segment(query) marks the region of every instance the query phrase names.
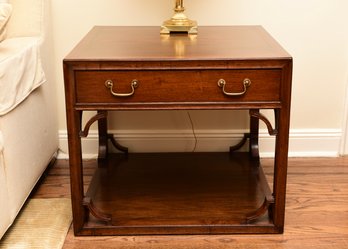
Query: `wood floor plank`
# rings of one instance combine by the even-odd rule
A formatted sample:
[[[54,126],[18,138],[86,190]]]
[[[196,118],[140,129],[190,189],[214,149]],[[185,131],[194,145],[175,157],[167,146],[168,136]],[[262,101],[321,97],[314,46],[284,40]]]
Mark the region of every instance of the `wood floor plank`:
[[[134,249],[143,248],[151,249],[168,248],[203,249],[207,248],[212,249],[228,248],[241,249],[257,249],[261,248],[274,249],[348,249],[348,156],[338,158],[289,158],[285,231],[283,235],[244,235],[178,236],[123,236],[101,237],[75,237],[71,228],[68,234],[63,249],[83,248],[87,249],[94,248],[106,249],[111,248],[130,248]],[[69,171],[68,161],[58,159],[54,166],[50,168],[34,194],[34,198],[70,197]],[[84,168],[86,185],[90,180],[94,169],[94,161],[86,161]],[[272,183],[272,159],[263,159],[262,161],[268,181]]]

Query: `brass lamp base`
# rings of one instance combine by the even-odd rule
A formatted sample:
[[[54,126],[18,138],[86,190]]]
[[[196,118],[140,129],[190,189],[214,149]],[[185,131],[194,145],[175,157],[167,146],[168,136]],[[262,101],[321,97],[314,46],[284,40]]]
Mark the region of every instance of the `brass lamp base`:
[[[183,0],[176,0],[176,4],[174,10],[175,12],[173,16],[170,20],[165,21],[161,27],[161,31],[160,32],[161,34],[180,33],[197,34],[198,30],[197,26],[197,22],[192,20],[188,19],[184,12],[185,10],[184,6],[183,5]]]
[[[197,34],[198,33],[197,22],[188,19],[179,21],[171,19],[166,21],[165,21],[161,27],[161,31],[160,32],[161,34],[180,33]]]

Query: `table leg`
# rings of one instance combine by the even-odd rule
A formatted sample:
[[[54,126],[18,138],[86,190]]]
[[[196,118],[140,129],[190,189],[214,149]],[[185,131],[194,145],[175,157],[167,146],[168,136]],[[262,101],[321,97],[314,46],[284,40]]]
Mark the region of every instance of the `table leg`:
[[[287,178],[288,151],[289,135],[289,112],[285,109],[279,109],[276,117],[278,120],[278,133],[276,137],[275,155],[274,168],[274,176],[273,193],[275,200],[274,205],[272,209],[273,218],[275,226],[279,229],[280,232],[283,232],[285,211],[286,186]]]
[[[240,143],[230,147],[230,153],[231,153],[240,149],[245,145],[248,139],[249,139],[249,149],[250,157],[256,160],[259,160],[259,119],[258,114],[260,113],[259,109],[252,109],[254,110],[250,110],[249,117],[250,115],[250,124],[249,133],[245,133]]]
[[[100,119],[98,119],[98,130],[99,140],[98,161],[104,160],[107,158],[108,154],[108,142],[107,123],[107,111],[98,111],[98,114],[103,114],[104,118]]]
[[[259,118],[254,116],[250,115],[250,132],[249,147],[249,151],[251,158],[258,160],[259,160],[260,156],[259,155]],[[258,109],[253,110],[254,113],[258,113],[261,111]]]
[[[113,135],[108,133],[107,120],[107,111],[98,111],[98,114],[104,115],[102,119],[98,119],[98,125],[99,143],[98,160],[99,162],[104,160],[107,159],[109,151],[108,142],[108,140],[110,140],[113,146],[120,151],[126,153],[124,154],[128,154],[128,148],[123,146],[119,144],[113,136]]]
[[[67,113],[68,133],[69,155],[71,192],[71,196],[73,215],[73,223],[74,233],[77,234],[83,227],[84,222],[87,215],[86,211],[83,205],[84,192],[83,183],[82,153],[81,148],[81,139],[79,134],[81,129],[81,122],[82,112],[71,109]]]

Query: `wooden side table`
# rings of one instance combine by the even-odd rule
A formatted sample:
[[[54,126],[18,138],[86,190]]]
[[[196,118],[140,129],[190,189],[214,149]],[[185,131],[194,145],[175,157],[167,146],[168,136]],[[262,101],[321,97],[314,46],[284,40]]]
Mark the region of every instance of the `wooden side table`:
[[[283,233],[284,223],[291,88],[292,58],[261,26],[200,27],[198,35],[160,35],[157,27],[102,27],[93,28],[64,60],[64,70],[71,181],[71,190],[74,231],[76,235],[176,234],[274,233]],[[240,144],[231,146],[229,152],[213,153],[159,153],[139,154],[128,153],[128,149],[119,144],[115,138],[107,132],[107,111],[140,110],[190,110],[234,110],[247,109],[250,114],[250,132],[246,134]],[[98,166],[88,190],[84,190],[81,138],[88,136],[90,125],[98,121],[99,139],[99,151]],[[258,142],[259,119],[266,123],[270,135],[276,136],[273,191],[268,184],[259,161]],[[260,109],[274,109],[275,121],[273,125],[261,114]],[[82,114],[86,111],[98,111],[86,124],[82,124]],[[237,152],[249,139],[249,153]],[[122,153],[108,153],[109,142]]]

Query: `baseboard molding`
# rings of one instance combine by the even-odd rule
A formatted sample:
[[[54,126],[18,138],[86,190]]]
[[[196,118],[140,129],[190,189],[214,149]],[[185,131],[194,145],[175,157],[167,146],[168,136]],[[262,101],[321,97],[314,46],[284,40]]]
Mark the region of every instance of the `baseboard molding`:
[[[195,137],[190,130],[169,131],[147,131],[110,131],[122,145],[127,146],[131,152],[188,152],[192,151],[201,152],[208,151],[215,152],[228,150],[229,146],[238,143],[243,136],[244,131],[240,130],[229,130],[225,131],[221,130],[195,130]],[[289,157],[334,157],[339,156],[341,139],[342,139],[342,131],[337,129],[306,129],[302,130],[290,130],[290,136]],[[91,130],[89,137],[82,140],[83,152],[83,158],[95,158],[97,154],[98,138],[97,131]],[[261,157],[274,157],[274,137],[270,137],[266,130],[261,130],[259,140]],[[68,158],[67,132],[64,130],[59,131],[59,139],[60,151],[58,158]],[[195,141],[196,135],[197,143]]]
[[[345,108],[343,114],[343,125],[344,129],[342,137],[341,146],[341,155],[343,155],[348,156],[348,84],[346,88],[345,103]]]

